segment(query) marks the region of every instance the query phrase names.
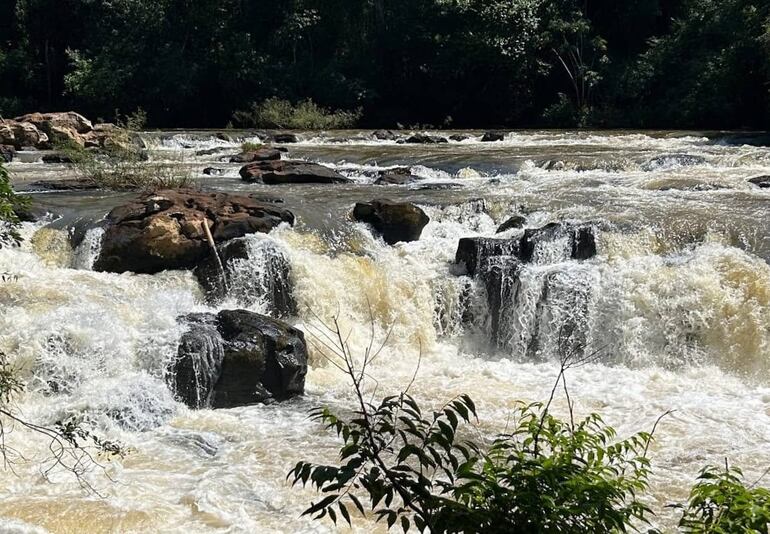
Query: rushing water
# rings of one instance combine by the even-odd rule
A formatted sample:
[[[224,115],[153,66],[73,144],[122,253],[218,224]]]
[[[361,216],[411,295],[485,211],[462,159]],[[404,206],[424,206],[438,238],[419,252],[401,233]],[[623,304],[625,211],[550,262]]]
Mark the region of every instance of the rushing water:
[[[252,186],[238,180],[238,165],[220,162],[249,134],[223,139],[206,132],[148,133],[145,139],[154,157],[191,167],[204,187],[225,191],[255,191],[281,197],[298,218],[297,226],[250,238],[253,260],[241,263],[237,285],[247,288],[218,306],[267,312],[266,302],[247,293],[272,283],[265,250],[288,261],[298,313],[289,321],[308,331],[337,314],[355,352],[363,350],[372,336],[389,341],[372,369],[381,395],[400,391],[420,365],[413,391],[423,402],[439,404],[457,393],[469,393],[477,402],[484,432],[501,431],[515,402],[545,399],[559,370],[554,360],[566,325],[583,348],[601,353],[601,361],[570,371],[568,382],[579,413],[599,412],[623,435],[650,428],[661,412],[676,410],[661,425],[652,452],[654,472],[650,497],[661,527],[670,528],[673,515],[663,506],[684,497],[699,468],[727,457],[753,480],[770,465],[770,191],[746,182],[753,176],[770,173],[770,151],[747,137],[657,132],[520,132],[496,143],[478,143],[477,138],[440,145],[406,145],[367,139],[361,131],[313,137],[289,146],[291,156],[328,164],[356,181],[348,186]],[[4,532],[327,532],[332,526],[298,517],[314,494],[289,486],[284,476],[297,460],[334,460],[337,440],[305,417],[319,403],[341,409],[352,405],[351,391],[345,377],[313,350],[305,397],[276,405],[193,412],[175,401],[164,378],[182,332],[175,317],[194,311],[210,311],[193,276],[186,271],[146,275],[96,273],[90,270],[102,236],[91,224],[130,194],[37,192],[36,203],[55,214],[50,221],[26,225],[21,249],[0,249],[0,270],[13,276],[0,286],[0,347],[23,372],[28,385],[17,406],[27,419],[49,424],[72,415],[86,418],[100,433],[130,446],[129,455],[90,472],[87,479],[97,493],[85,491],[65,472],[42,473],[48,444],[18,427],[7,437],[28,459],[0,472],[0,515]],[[527,228],[563,220],[590,224],[597,235],[598,256],[587,261],[571,261],[559,239],[536,251],[534,261],[517,275],[516,295],[491,310],[480,281],[462,275],[452,263],[460,237],[493,236],[499,224],[515,213],[527,215]],[[422,206],[431,219],[419,241],[388,246],[348,216],[354,202],[380,197],[409,200]],[[26,154],[10,167],[19,187],[72,172]],[[424,180],[407,186],[372,186],[378,170],[405,164]],[[221,177],[198,174],[207,165],[224,169]],[[369,532],[372,526],[359,519],[358,528]],[[564,414],[564,399],[557,399],[556,409]]]

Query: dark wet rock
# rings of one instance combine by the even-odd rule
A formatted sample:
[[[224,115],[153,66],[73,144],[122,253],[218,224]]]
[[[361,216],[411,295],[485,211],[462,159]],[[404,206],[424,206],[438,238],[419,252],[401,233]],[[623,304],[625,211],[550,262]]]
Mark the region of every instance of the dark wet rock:
[[[515,229],[522,228],[526,221],[526,218],[520,215],[514,215],[508,219],[497,228],[496,233],[501,233],[511,229]]]
[[[197,314],[180,318],[189,324],[190,329],[181,339],[177,359],[170,368],[171,382],[179,400],[194,408],[227,408],[286,399],[303,393],[308,359],[306,343],[302,332],[280,321],[245,310],[226,310],[216,314]]]
[[[400,137],[393,132],[389,130],[378,130],[371,134],[372,138],[379,140],[395,141]]]
[[[503,141],[505,137],[504,132],[494,131],[486,131],[481,138],[481,142],[490,142]]]
[[[4,162],[8,163],[12,162],[15,156],[16,151],[13,145],[0,145],[0,163]]]
[[[31,183],[30,187],[37,190],[56,191],[79,191],[96,190],[100,188],[93,180],[82,179],[58,179],[42,180]]]
[[[209,167],[205,167],[202,172],[204,175],[215,176],[220,176],[224,174],[225,170],[221,168]]]
[[[107,216],[101,252],[94,265],[94,270],[120,273],[127,271],[150,274],[169,269],[192,269],[211,252],[202,227],[203,220],[208,223],[215,243],[220,243],[255,232],[267,233],[282,222],[293,224],[294,216],[290,211],[274,205],[262,202],[251,196],[204,192],[182,189],[161,191],[141,195],[138,199],[113,209]]]
[[[562,223],[552,223],[537,229],[529,229],[525,230],[521,245],[521,259],[526,262],[532,261],[535,257],[536,250],[540,246],[564,237],[568,240],[568,258],[580,260],[588,259],[596,255],[596,244],[592,226],[583,225],[574,225]]]
[[[453,141],[458,142],[464,141],[471,138],[471,136],[464,134],[454,134],[449,136],[449,140]]]
[[[418,133],[410,136],[404,140],[405,143],[412,144],[435,144],[446,143],[449,141],[444,137]]]
[[[353,212],[353,219],[369,224],[382,236],[386,243],[391,245],[401,241],[406,242],[418,240],[424,227],[430,220],[423,210],[411,203],[405,202],[395,202],[383,199],[379,199],[364,203],[356,203]]]
[[[266,147],[255,150],[244,152],[240,154],[230,157],[230,163],[247,163],[261,161],[280,160],[282,151],[273,148]]]
[[[204,156],[215,155],[230,150],[230,147],[213,147],[215,148],[197,150],[195,153],[196,156]]]
[[[764,176],[760,176],[754,177],[748,180],[748,182],[753,184],[761,188],[770,188],[770,175],[766,175]]]
[[[657,156],[652,158],[642,165],[642,170],[647,171],[653,171],[658,169],[662,169],[674,167],[699,165],[705,163],[705,158],[701,156],[688,154],[668,154],[666,155]]]
[[[211,407],[216,382],[221,375],[224,352],[223,341],[217,329],[216,316],[207,313],[189,314],[181,319],[190,327],[181,337],[178,348],[177,357],[171,368],[170,376],[173,390],[178,400],[190,407],[196,409]]]
[[[410,168],[406,167],[397,168],[379,172],[379,177],[374,183],[374,185],[405,185],[413,183],[420,180],[421,178],[412,174]]]
[[[512,256],[519,257],[521,248],[521,239],[500,239],[481,237],[473,237],[471,238],[461,238],[459,241],[455,259],[455,263],[464,265],[468,275],[474,276],[484,269],[484,263],[489,257],[508,256]]]
[[[521,286],[519,277],[523,263],[514,255],[499,255],[485,259],[485,269],[480,275],[485,288],[489,313],[491,335],[493,340],[499,344],[503,341],[501,322],[508,316],[507,310],[515,308],[518,297],[519,290]]]
[[[317,164],[300,161],[284,160],[270,160],[250,163],[241,168],[240,173],[243,180],[250,183],[279,184],[318,183],[324,184],[343,183],[350,183],[351,181],[330,168]]]
[[[536,259],[536,252],[539,247],[545,246],[557,240],[564,239],[565,243],[564,259],[586,260],[596,255],[596,244],[592,225],[576,225],[565,223],[552,223],[538,229],[526,229],[523,236],[515,238],[503,239],[481,237],[463,238],[459,241],[455,260],[456,264],[464,264],[468,274],[474,276],[486,269],[490,258],[505,256],[512,256],[525,263],[531,262]]]
[[[216,306],[226,297],[235,298],[239,305],[250,307],[263,302],[273,317],[293,316],[297,314],[297,304],[294,298],[290,263],[285,253],[273,240],[263,240],[254,242],[246,238],[238,238],[222,244],[217,247],[224,271],[225,280],[215,256],[210,255],[197,266],[194,273],[205,292],[208,302]]]
[[[72,159],[68,155],[55,153],[53,154],[47,154],[43,155],[41,159],[43,163],[50,164],[68,164],[72,163]]]
[[[287,144],[296,143],[300,141],[297,135],[292,133],[275,133],[270,138],[272,142],[282,144]]]

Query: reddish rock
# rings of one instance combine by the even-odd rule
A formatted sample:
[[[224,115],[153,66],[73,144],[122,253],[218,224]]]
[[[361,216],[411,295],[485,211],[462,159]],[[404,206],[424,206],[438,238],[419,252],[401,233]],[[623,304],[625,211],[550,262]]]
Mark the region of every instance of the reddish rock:
[[[220,243],[255,232],[267,233],[282,222],[294,223],[294,217],[291,212],[274,204],[265,203],[249,195],[236,195],[188,190],[164,190],[142,195],[136,200],[115,208],[107,215],[107,224],[100,254],[93,267],[96,271],[154,273],[169,269],[189,269],[194,267],[210,253],[210,246],[203,231],[202,222],[207,220],[215,243]]]
[[[270,160],[250,163],[241,168],[240,175],[244,181],[252,183],[277,184],[318,183],[326,184],[337,183],[347,183],[351,181],[330,168],[317,164],[300,161],[284,160]]]

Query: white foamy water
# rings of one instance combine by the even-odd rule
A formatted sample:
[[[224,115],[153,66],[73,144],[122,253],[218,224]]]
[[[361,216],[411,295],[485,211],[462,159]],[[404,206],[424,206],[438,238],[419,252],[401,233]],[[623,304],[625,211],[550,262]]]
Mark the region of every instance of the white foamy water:
[[[675,514],[664,505],[682,500],[701,466],[728,458],[752,480],[770,465],[770,274],[766,191],[746,184],[746,177],[770,172],[767,149],[712,143],[701,135],[681,136],[515,133],[499,143],[459,142],[447,147],[417,147],[378,142],[332,144],[306,137],[296,154],[362,177],[351,187],[258,189],[283,196],[299,218],[298,226],[250,238],[250,260],[240,260],[233,280],[254,311],[266,312],[265,295],[276,276],[265,253],[287,259],[298,313],[288,320],[311,334],[320,322],[337,316],[354,352],[361,355],[371,338],[389,340],[372,369],[378,396],[396,393],[409,382],[420,362],[412,392],[427,405],[439,405],[456,394],[469,393],[479,406],[481,433],[501,431],[515,402],[546,399],[559,370],[553,360],[566,324],[587,350],[601,352],[599,362],[570,371],[567,378],[579,416],[598,411],[622,436],[649,429],[662,412],[676,410],[661,423],[652,449],[653,475],[650,496],[658,526],[671,529]],[[182,333],[176,316],[211,310],[190,272],[168,272],[150,276],[91,272],[102,232],[93,228],[74,250],[65,231],[27,224],[22,249],[0,249],[0,270],[13,276],[0,286],[0,347],[22,371],[28,389],[16,402],[24,417],[46,425],[70,416],[80,417],[106,438],[122,440],[130,449],[127,455],[89,472],[87,479],[100,494],[86,492],[68,473],[54,470],[46,481],[40,473],[49,444],[21,428],[14,428],[8,441],[25,452],[28,460],[0,472],[0,532],[334,532],[331,524],[298,517],[315,494],[289,486],[284,476],[298,460],[334,461],[339,441],[307,418],[308,410],[322,404],[342,411],[354,403],[347,380],[313,348],[305,397],[274,405],[193,411],[175,401],[167,386],[166,370]],[[516,276],[517,294],[491,311],[482,281],[463,276],[453,262],[460,237],[494,236],[498,225],[517,212],[526,214],[528,228],[559,220],[591,223],[597,232],[598,256],[582,262],[569,260],[569,243],[556,239],[535,250],[534,260]],[[414,199],[431,218],[419,241],[387,246],[365,226],[345,219],[354,201],[384,195]],[[458,190],[421,192],[408,188],[369,186],[374,173],[400,165],[397,155],[427,182],[460,184]],[[225,146],[229,142],[212,136],[180,136],[159,141],[160,152]],[[705,158],[701,163],[641,168],[653,158],[681,152]],[[579,163],[589,156],[601,163],[582,171],[574,165],[548,169],[535,162],[556,159]],[[67,197],[57,203],[92,209],[88,197]],[[726,184],[726,190],[688,189],[680,184]],[[608,159],[630,162],[624,171],[600,164]],[[358,518],[355,529],[369,533],[373,525]],[[565,399],[557,398],[555,410],[565,416]],[[229,299],[216,308],[234,308],[239,299]],[[219,188],[245,186],[212,181]],[[501,236],[518,236],[523,230],[510,230]],[[492,334],[493,314],[499,331]]]

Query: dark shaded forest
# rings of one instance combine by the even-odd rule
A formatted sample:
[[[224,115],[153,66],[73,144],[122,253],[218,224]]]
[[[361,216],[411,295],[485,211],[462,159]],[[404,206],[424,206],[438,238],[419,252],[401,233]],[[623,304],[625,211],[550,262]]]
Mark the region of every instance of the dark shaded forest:
[[[512,127],[561,126],[669,128],[767,128],[770,124],[770,2],[764,0],[255,0],[6,0],[0,2],[0,115],[8,117],[31,111],[74,109],[94,118],[113,120],[117,109],[126,114],[142,107],[153,127],[221,127],[231,121],[234,113],[273,96],[295,102],[309,99],[329,110],[360,110],[360,126]]]

